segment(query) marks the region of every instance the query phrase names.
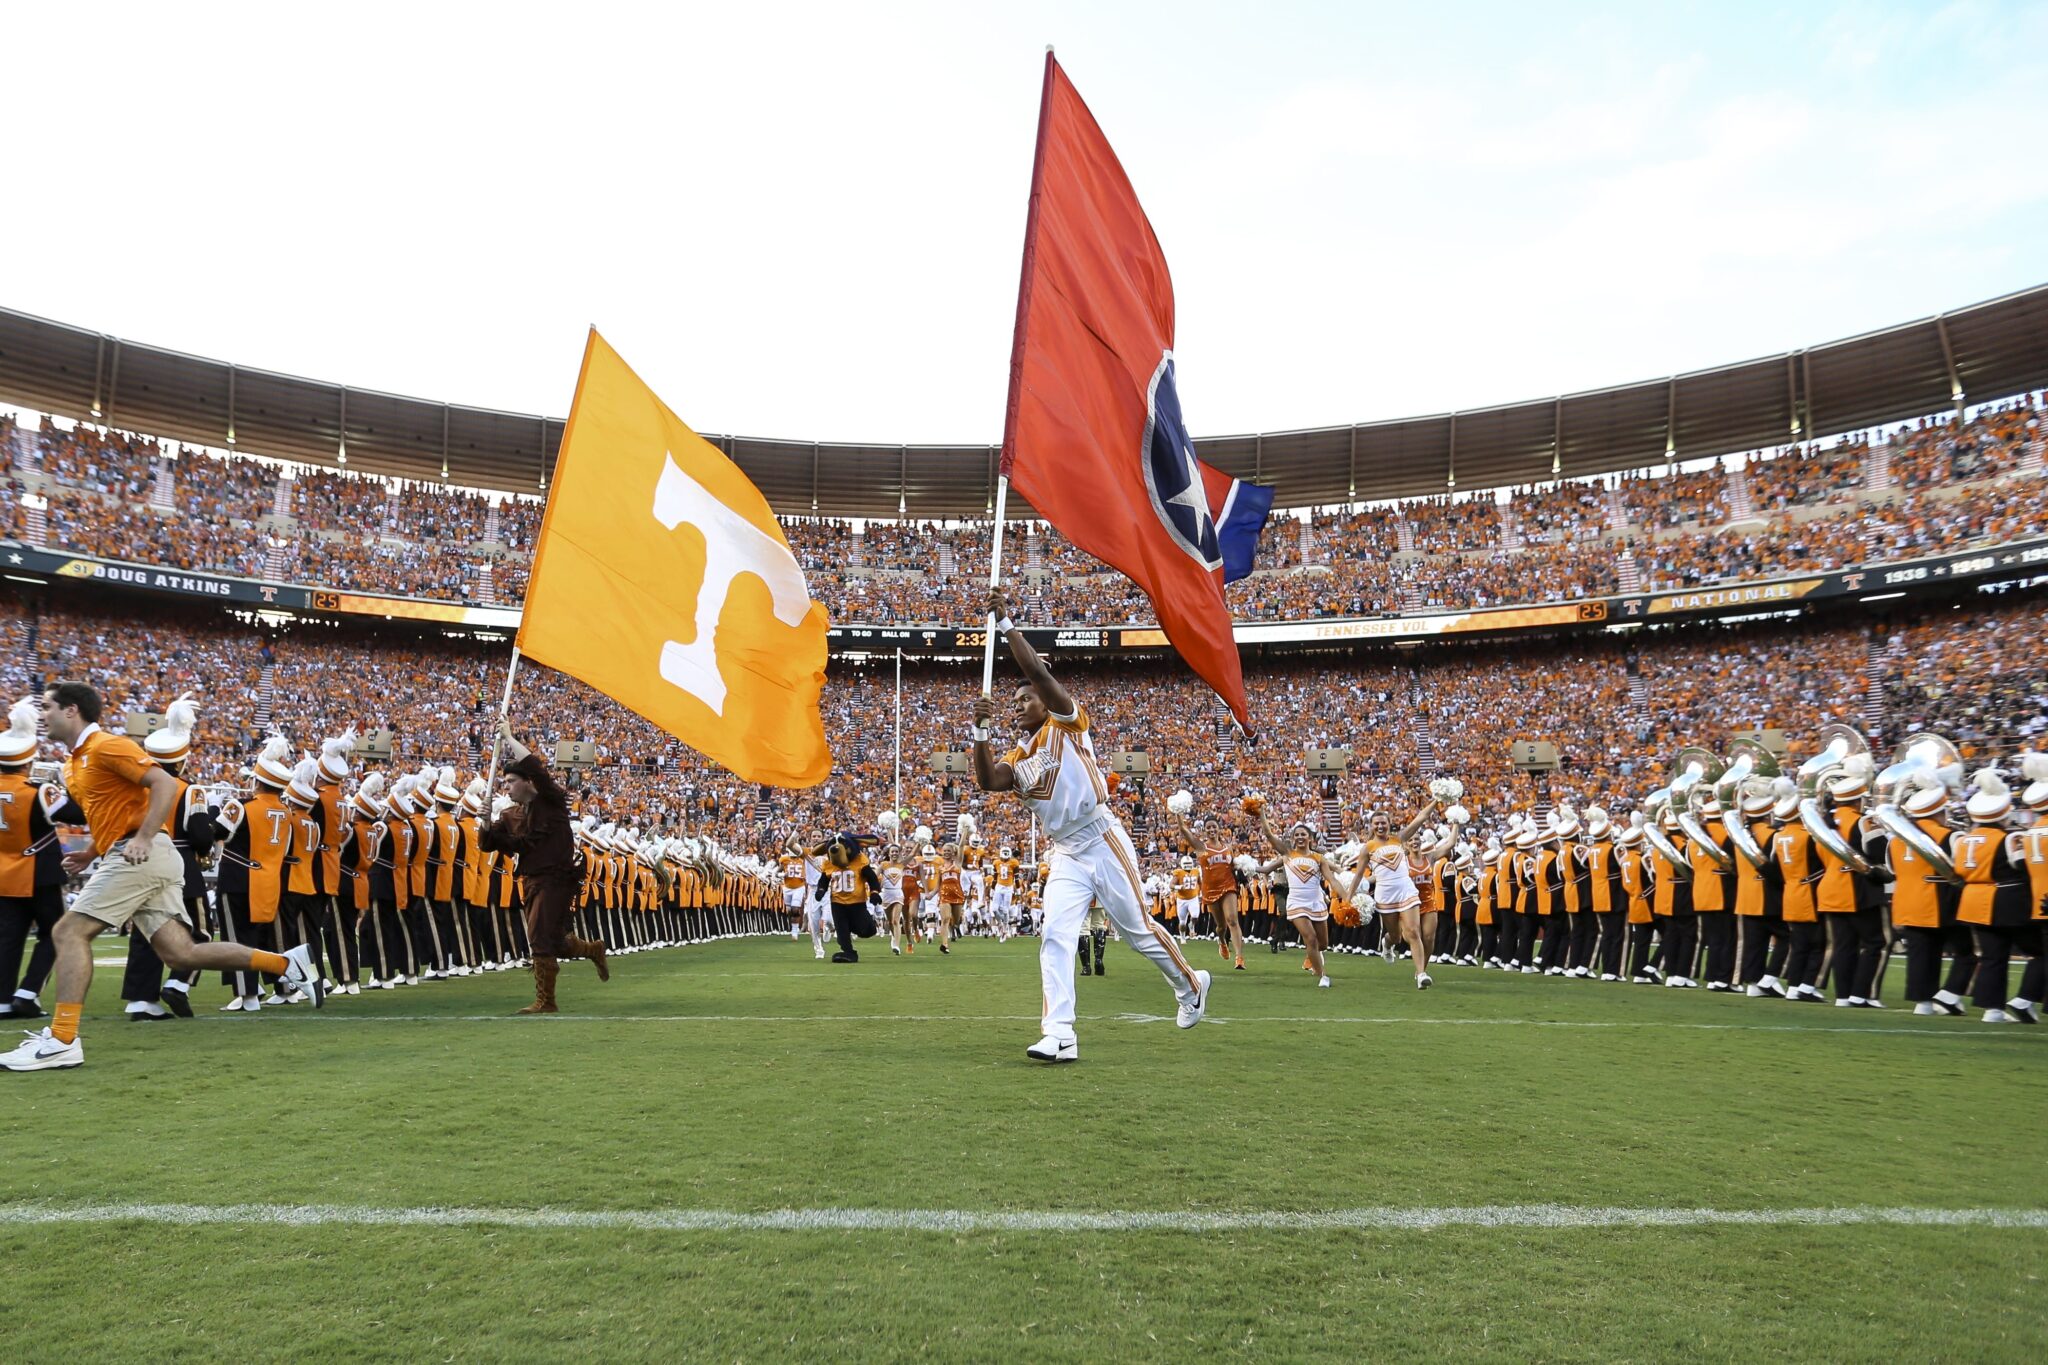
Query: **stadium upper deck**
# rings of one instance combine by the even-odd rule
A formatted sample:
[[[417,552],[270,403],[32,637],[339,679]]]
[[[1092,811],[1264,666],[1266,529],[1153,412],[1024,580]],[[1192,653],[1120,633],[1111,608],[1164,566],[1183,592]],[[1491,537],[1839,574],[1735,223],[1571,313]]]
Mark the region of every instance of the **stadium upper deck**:
[[[2048,387],[2048,285],[1878,331],[1696,372],[1536,400],[1351,426],[1205,438],[1196,442],[1203,458],[1226,472],[1275,485],[1279,507],[1303,507],[1585,477],[1859,431]],[[319,466],[527,493],[541,490],[563,427],[559,418],[478,409],[268,373],[0,309],[0,401],[197,445],[242,450]],[[986,445],[894,447],[715,435],[781,514],[944,519],[985,515],[992,504],[996,448]]]

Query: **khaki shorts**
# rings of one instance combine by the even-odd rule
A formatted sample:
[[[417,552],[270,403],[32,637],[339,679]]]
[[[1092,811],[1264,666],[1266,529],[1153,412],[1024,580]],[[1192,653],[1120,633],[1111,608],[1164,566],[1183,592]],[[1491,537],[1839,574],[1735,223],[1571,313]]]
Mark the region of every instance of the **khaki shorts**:
[[[141,864],[130,864],[117,848],[106,855],[70,905],[70,910],[107,924],[117,932],[132,928],[147,939],[173,920],[191,926],[183,902],[184,866],[168,834],[159,832],[152,838],[149,858]]]

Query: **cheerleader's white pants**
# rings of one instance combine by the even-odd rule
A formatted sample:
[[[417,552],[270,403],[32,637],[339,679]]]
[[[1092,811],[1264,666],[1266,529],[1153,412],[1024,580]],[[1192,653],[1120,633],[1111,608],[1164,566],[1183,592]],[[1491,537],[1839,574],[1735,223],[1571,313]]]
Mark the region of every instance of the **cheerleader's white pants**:
[[[1128,944],[1158,967],[1180,1003],[1192,1003],[1198,990],[1194,972],[1171,937],[1144,912],[1137,854],[1122,824],[1105,813],[1073,838],[1054,844],[1043,900],[1043,933],[1041,953],[1044,1034],[1062,1040],[1075,1039],[1077,945],[1091,906],[1099,901]]]

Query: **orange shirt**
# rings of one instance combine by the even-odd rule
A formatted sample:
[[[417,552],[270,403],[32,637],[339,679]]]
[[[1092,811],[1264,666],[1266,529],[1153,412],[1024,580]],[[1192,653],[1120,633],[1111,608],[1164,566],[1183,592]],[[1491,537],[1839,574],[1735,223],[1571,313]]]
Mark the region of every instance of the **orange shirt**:
[[[132,740],[91,725],[62,766],[64,787],[85,811],[95,853],[106,854],[124,839],[136,833],[149,801],[143,777],[159,765]]]

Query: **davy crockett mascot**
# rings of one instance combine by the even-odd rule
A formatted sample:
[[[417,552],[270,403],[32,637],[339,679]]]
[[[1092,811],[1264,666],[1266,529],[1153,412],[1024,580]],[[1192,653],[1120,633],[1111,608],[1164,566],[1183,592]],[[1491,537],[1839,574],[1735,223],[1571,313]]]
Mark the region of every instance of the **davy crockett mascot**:
[[[514,805],[479,831],[478,844],[485,851],[517,855],[531,949],[537,998],[518,1014],[556,1014],[556,984],[561,957],[592,959],[601,982],[610,979],[603,943],[575,938],[568,933],[580,886],[582,867],[576,848],[567,796],[540,758],[514,739],[508,723],[500,720],[499,735],[509,761],[505,771],[505,788]]]

